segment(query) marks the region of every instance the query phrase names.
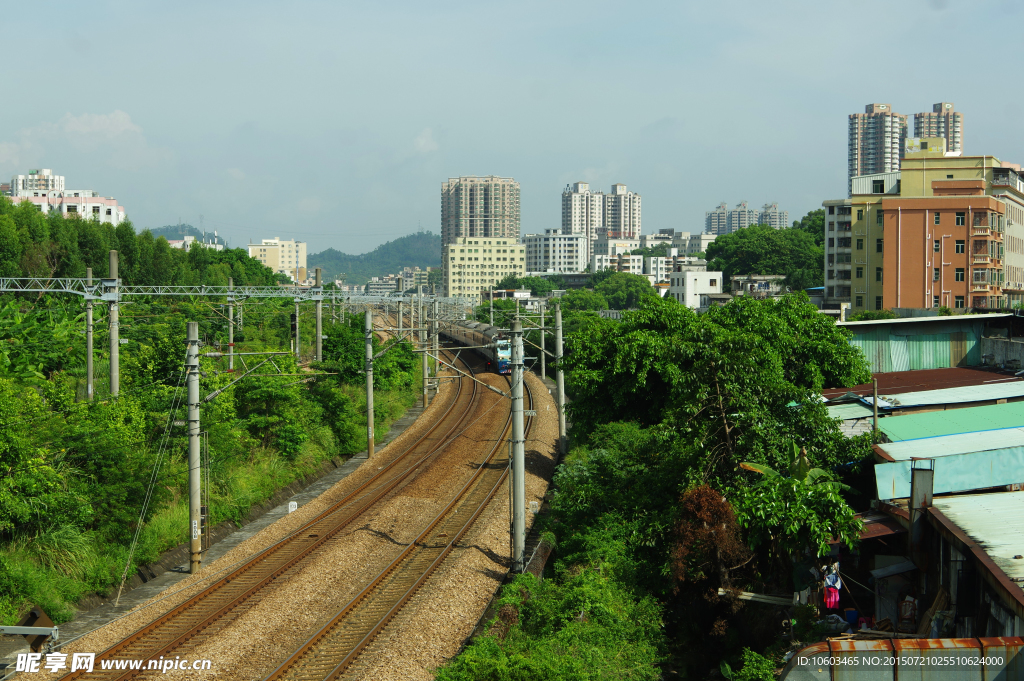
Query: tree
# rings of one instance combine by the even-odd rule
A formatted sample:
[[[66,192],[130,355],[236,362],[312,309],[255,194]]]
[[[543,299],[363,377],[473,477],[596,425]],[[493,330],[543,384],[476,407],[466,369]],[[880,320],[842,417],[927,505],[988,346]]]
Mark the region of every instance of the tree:
[[[774,229],[765,225],[756,225],[728,234],[720,235],[707,247],[708,270],[722,271],[726,282],[736,275],[757,274],[776,274],[784,276],[787,284],[795,291],[823,284],[823,250],[808,232],[796,229]]]
[[[596,311],[609,309],[608,303],[603,294],[587,289],[578,289],[576,290],[568,291],[559,298],[562,308],[564,312],[575,311]]]
[[[876,320],[895,319],[899,317],[893,310],[865,310],[849,317],[847,321],[869,321]]]
[[[646,277],[628,273],[621,272],[613,274],[595,286],[594,290],[606,299],[609,308],[619,310],[637,308],[645,299],[658,298],[657,294]]]
[[[435,267],[430,269],[428,274],[427,285],[433,290],[435,289],[439,291],[444,286],[443,273],[440,267]]]
[[[801,219],[793,222],[793,229],[803,231],[811,236],[817,246],[822,246],[824,242],[825,213],[824,209],[816,209],[809,212]]]

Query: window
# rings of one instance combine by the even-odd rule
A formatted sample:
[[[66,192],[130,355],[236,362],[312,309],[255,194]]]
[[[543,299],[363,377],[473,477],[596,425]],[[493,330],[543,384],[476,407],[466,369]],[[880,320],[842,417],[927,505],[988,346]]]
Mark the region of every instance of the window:
[[[948,179],[953,179],[954,176],[951,174],[947,174],[946,177]]]
[[[827,279],[834,279],[835,277],[835,272],[832,268],[827,271]]]
[[[715,279],[710,279],[709,282],[709,286],[713,286],[712,287],[717,285],[717,280]]]
[[[838,238],[838,246],[840,247],[849,248],[851,245],[851,241],[852,241],[850,237]]]
[[[901,193],[901,179],[897,179],[896,184],[896,193],[899,194]]]
[[[863,278],[864,273],[863,271],[863,267],[858,266],[857,268],[856,266],[856,278],[860,279]]]
[[[955,281],[961,282],[965,280],[965,268],[955,268]]]
[[[941,272],[940,268],[933,268],[933,281],[937,282],[938,281],[940,280],[941,276]]]
[[[875,299],[875,309],[878,310],[882,310],[883,308],[883,300],[882,296],[876,296]]]
[[[833,206],[829,206],[828,213],[828,214],[833,215],[835,214],[835,207]]]
[[[100,212],[100,207],[98,206],[93,206],[92,209],[92,213],[98,215]]]
[[[829,221],[828,226],[828,230],[830,231],[834,231],[835,229],[835,224],[833,221]]]
[[[941,241],[939,240],[934,240],[933,245],[933,251],[936,252],[940,252],[941,248]]]
[[[962,226],[966,224],[966,212],[955,212],[955,225]]]
[[[884,223],[884,215],[883,210],[879,209],[876,214],[876,224],[881,227]]]
[[[829,286],[828,288],[827,286],[827,296],[831,298],[832,297],[834,297],[834,288],[833,286]]]
[[[875,275],[876,277],[876,282],[881,282],[883,281],[882,277],[883,275],[883,268],[881,267],[876,267]]]
[[[939,212],[935,212],[934,215],[934,224],[936,225],[940,225],[940,219],[941,213]]]
[[[955,308],[961,309],[965,307],[965,296],[955,296]]]
[[[876,240],[876,252],[879,253],[883,253],[883,239],[879,238],[877,239]]]
[[[936,308],[940,306],[940,300],[939,296],[933,296],[933,301],[932,307],[936,307]]]
[[[831,266],[832,265],[834,264],[835,260],[835,255],[831,253],[827,255],[827,264]]]
[[[872,193],[877,194],[884,193],[884,180],[872,180]]]
[[[955,240],[955,252],[959,254],[965,253],[965,240]]]
[[[857,220],[862,220],[863,218],[864,210],[862,209],[858,209],[857,212]]]
[[[861,237],[856,240],[856,246],[857,250],[863,250],[864,246],[864,241]]]
[[[858,307],[863,307],[863,296],[856,296],[855,301],[855,306]]]

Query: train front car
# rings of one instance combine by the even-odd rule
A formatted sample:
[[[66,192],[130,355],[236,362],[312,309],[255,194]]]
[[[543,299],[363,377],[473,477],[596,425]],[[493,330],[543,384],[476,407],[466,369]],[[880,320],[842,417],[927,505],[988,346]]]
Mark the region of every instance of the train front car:
[[[496,342],[496,353],[497,357],[498,373],[507,375],[511,375],[511,345],[509,340],[499,338]]]

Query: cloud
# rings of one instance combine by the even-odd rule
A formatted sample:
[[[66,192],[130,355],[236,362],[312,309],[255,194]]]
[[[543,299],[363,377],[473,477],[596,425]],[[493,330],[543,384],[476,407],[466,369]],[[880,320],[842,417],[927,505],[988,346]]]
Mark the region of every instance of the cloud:
[[[417,151],[421,153],[428,153],[439,150],[439,143],[434,139],[432,128],[424,128],[421,132],[415,139],[414,144]]]
[[[55,122],[48,122],[20,130],[14,142],[0,142],[0,162],[19,167],[29,164],[53,166],[67,159],[71,152],[88,155],[92,163],[103,162],[119,170],[139,170],[161,164],[174,158],[170,150],[150,145],[140,126],[133,122],[129,114],[116,110],[108,114],[84,114],[76,116],[68,113]]]

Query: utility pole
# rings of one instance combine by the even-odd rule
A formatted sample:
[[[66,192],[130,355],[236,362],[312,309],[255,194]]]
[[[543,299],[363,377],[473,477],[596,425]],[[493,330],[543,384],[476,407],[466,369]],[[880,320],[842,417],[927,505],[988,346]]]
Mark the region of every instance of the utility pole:
[[[512,342],[511,354],[512,382],[511,390],[512,396],[512,519],[512,566],[513,572],[522,573],[525,569],[525,446],[523,400],[524,361],[522,322],[517,318],[513,321],[511,330]]]
[[[546,332],[544,328],[545,324],[545,305],[542,301],[540,304],[540,350],[541,376],[542,380],[546,379],[546,359],[545,340]]]
[[[403,302],[400,300],[398,303],[398,315],[397,313],[398,321],[398,335],[400,339],[403,331],[403,313],[404,315],[403,306]]]
[[[429,404],[428,381],[429,371],[427,351],[428,348],[427,343],[424,303],[422,293],[418,294],[419,322],[419,335],[421,354],[421,367],[422,379],[423,401],[423,408],[426,409]]]
[[[229,372],[234,371],[234,364],[233,360],[234,350],[234,315],[233,278],[229,277],[228,284],[229,293],[228,296],[228,368]]]
[[[566,423],[564,408],[565,404],[564,375],[562,366],[563,352],[563,338],[562,319],[560,303],[556,302],[555,311],[555,357],[557,366],[556,371],[556,398],[559,426],[559,446],[560,454],[565,456],[567,444]]]
[[[490,288],[489,313],[489,323],[492,327],[494,323],[493,316],[493,295],[494,291],[493,286]]]
[[[200,569],[202,557],[201,522],[200,410],[199,383],[199,359],[198,355],[199,337],[197,322],[187,322],[186,384],[187,388],[189,508],[190,532],[190,573],[194,574]]]
[[[93,310],[94,304],[92,298],[92,292],[90,289],[89,293],[90,297],[86,301],[86,347],[87,399],[91,402],[94,398],[94,346]],[[91,289],[92,283],[92,268],[87,268],[86,274],[87,284]]]
[[[433,355],[435,359],[434,366],[434,376],[437,376],[439,367],[437,360],[439,356],[439,320],[438,316],[439,310],[439,304],[436,298],[432,302],[432,311],[433,315],[432,326],[432,345]]]
[[[316,296],[316,361],[321,363],[322,359],[322,340],[323,336],[322,331],[322,310],[321,267],[315,268],[315,287],[317,291]]]
[[[107,290],[114,295],[109,305],[109,334],[110,356],[110,369],[109,376],[110,396],[115,399],[119,393],[119,350],[118,283],[118,251],[112,249],[109,253],[109,271],[108,275],[110,283]]]
[[[374,424],[373,381],[373,347],[372,312],[369,305],[365,312],[365,333],[366,361],[365,365],[366,381],[367,425],[367,458],[372,458],[374,454]]]
[[[295,354],[297,363],[301,361],[300,346],[300,307],[299,300],[297,297],[294,301],[295,305],[295,317],[296,321],[295,328]]]

